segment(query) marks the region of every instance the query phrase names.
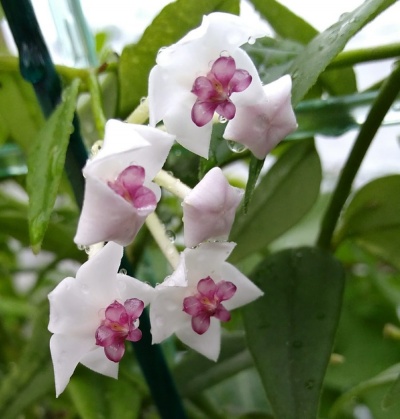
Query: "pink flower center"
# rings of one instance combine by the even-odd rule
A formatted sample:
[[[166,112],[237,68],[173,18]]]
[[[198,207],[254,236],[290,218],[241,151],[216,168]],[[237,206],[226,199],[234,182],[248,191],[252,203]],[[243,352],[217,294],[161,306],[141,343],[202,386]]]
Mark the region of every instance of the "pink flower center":
[[[124,305],[120,304],[119,302],[115,301],[106,308],[105,313],[105,318],[97,329],[95,335],[96,341],[96,345],[104,347],[104,351],[107,358],[114,362],[119,362],[124,354],[125,350],[125,340],[136,342],[140,340],[142,336],[142,332],[137,328],[138,324],[138,319],[142,313],[144,308],[144,302],[138,299],[133,298],[125,301]]]
[[[198,97],[192,109],[191,116],[194,123],[200,127],[210,122],[213,116],[214,112],[229,120],[235,117],[236,108],[230,99],[231,94],[235,92],[241,92],[248,88],[252,80],[252,76],[245,70],[237,69],[235,61],[232,57],[219,57],[213,64],[211,69],[206,76],[199,76],[194,82],[191,92]]]
[[[142,166],[132,165],[122,171],[114,182],[109,181],[108,186],[115,192],[138,209],[153,207],[152,210],[155,208],[157,201],[154,193],[148,188],[143,185],[145,178],[145,170]]]
[[[232,283],[228,281],[221,281],[216,284],[211,277],[207,277],[200,280],[197,285],[197,295],[186,297],[183,302],[183,311],[192,316],[192,327],[195,332],[201,335],[207,331],[210,325],[210,317],[214,316],[219,320],[223,322],[229,321],[231,317],[229,311],[220,302],[231,299],[236,291],[236,286]]]

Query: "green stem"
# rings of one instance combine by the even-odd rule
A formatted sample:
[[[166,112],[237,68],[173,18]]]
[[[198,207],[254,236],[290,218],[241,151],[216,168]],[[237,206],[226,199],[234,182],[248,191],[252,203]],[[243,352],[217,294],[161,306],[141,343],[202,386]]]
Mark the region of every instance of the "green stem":
[[[95,123],[96,129],[98,134],[98,138],[104,138],[106,119],[104,115],[102,102],[101,93],[97,77],[94,71],[89,71],[87,80],[90,94],[90,101]]]
[[[350,192],[355,177],[366,153],[387,112],[390,108],[396,97],[400,89],[400,65],[397,65],[393,72],[384,83],[369,113],[365,122],[361,128],[357,138],[349,156],[342,171],[338,182],[332,196],[330,203],[322,221],[321,229],[317,244],[320,248],[330,249],[333,233],[340,215],[341,211]]]
[[[400,55],[400,43],[391,43],[393,44],[383,45],[376,47],[357,49],[342,52],[328,65],[327,69],[333,69],[347,66],[351,66],[355,64],[399,57]]]

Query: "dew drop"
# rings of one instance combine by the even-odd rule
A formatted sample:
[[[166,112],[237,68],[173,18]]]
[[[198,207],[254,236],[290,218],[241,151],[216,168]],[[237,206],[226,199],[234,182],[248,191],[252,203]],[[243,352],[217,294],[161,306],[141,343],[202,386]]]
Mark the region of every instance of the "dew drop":
[[[391,109],[395,112],[399,112],[400,110],[400,101],[395,103],[394,103]]]
[[[96,156],[101,149],[103,145],[103,141],[101,140],[99,140],[94,143],[91,148],[91,156]]]
[[[341,21],[345,19],[349,16],[350,13],[346,12],[342,14],[341,14],[339,18],[339,21]]]
[[[223,117],[224,116],[219,115],[218,119],[220,123],[224,124],[225,123],[228,121],[227,118]]]
[[[228,147],[232,152],[237,153],[241,153],[247,150],[247,147],[237,142],[229,140],[227,140],[227,143]]]
[[[147,98],[148,97],[142,97],[140,100],[140,104],[142,104],[146,102]]]
[[[127,270],[123,268],[122,267],[119,271],[119,273],[123,275],[127,275]]]
[[[228,51],[227,50],[223,50],[222,52],[221,50],[220,57],[230,57],[230,55]]]
[[[78,244],[77,247],[79,250],[84,250],[85,248],[85,246],[83,245]]]
[[[248,43],[251,45],[255,44],[256,40],[255,38],[250,36],[248,39]]]
[[[82,293],[87,294],[89,293],[89,288],[87,284],[83,284],[82,283],[81,288]]]
[[[168,238],[171,243],[174,243],[176,239],[175,233],[174,232],[170,230],[166,230],[166,234]]]
[[[164,46],[160,48],[157,53],[157,57],[164,51],[168,48],[165,46]]]

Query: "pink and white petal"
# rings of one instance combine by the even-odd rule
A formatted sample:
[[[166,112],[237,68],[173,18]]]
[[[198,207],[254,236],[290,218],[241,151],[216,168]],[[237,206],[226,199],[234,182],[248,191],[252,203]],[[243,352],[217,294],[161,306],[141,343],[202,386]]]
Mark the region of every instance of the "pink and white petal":
[[[233,119],[235,117],[236,109],[235,105],[229,100],[227,100],[217,106],[216,111],[219,115],[229,120]]]
[[[249,303],[255,300],[260,297],[264,294],[253,282],[244,275],[235,267],[226,262],[221,265],[221,274],[224,278],[226,280],[233,283],[237,288],[235,294],[228,300],[223,303],[224,307],[228,310],[231,310],[240,307]]]
[[[126,339],[127,340],[134,342],[140,341],[142,337],[142,333],[140,329],[136,328],[137,329],[130,330],[128,335]]]
[[[142,313],[144,309],[144,302],[136,297],[135,297],[125,301],[124,306],[125,309],[128,315],[132,317],[135,320],[139,318]]]
[[[210,315],[207,313],[203,312],[196,316],[193,316],[191,322],[193,331],[198,334],[202,335],[209,329],[210,325]]]
[[[202,127],[211,121],[213,117],[215,111],[219,104],[214,102],[208,101],[196,101],[192,108],[191,115],[192,120],[194,124],[198,127]]]
[[[248,88],[252,80],[252,76],[249,74],[247,70],[239,69],[235,71],[235,72],[230,83],[230,86],[232,90],[232,92],[241,92]]]
[[[149,212],[145,214],[141,213],[122,197],[115,193],[112,189],[97,178],[87,177],[84,200],[82,211],[79,221],[76,235],[74,239],[75,243],[82,245],[90,245],[104,241],[113,241],[123,246],[130,244],[143,224]]]
[[[184,225],[184,240],[187,247],[193,247],[202,242],[208,239],[218,239],[225,240],[227,239],[233,223],[237,206],[238,206],[243,195],[243,190],[230,186],[222,172],[219,168],[212,168],[204,177],[193,189],[183,201]]]
[[[215,90],[213,84],[208,78],[204,76],[199,76],[201,77],[196,78],[193,85],[191,92],[195,94],[200,100],[209,100],[214,94],[215,96]]]
[[[103,325],[99,327],[98,327],[96,331],[95,337],[96,341],[96,345],[104,347],[110,345],[114,342],[115,338],[115,332],[108,327]]]
[[[178,330],[183,327],[191,327],[190,325],[191,317],[183,311],[183,301],[186,295],[186,287],[178,287],[158,286],[156,289],[156,295],[150,307],[150,314],[152,341],[154,343],[160,343]]]
[[[226,89],[228,85],[235,73],[236,69],[235,60],[231,57],[226,57],[222,56],[215,60],[211,68],[210,72],[210,76],[214,76],[222,85]]]
[[[135,129],[152,147],[145,147],[135,150],[135,152],[132,156],[132,161],[145,168],[146,174],[146,179],[153,179],[163,166],[174,142],[174,136],[155,128],[143,125],[134,125]]]
[[[89,337],[75,336],[69,336],[58,334],[54,334],[50,340],[50,348],[54,371],[56,392],[57,397],[63,392],[69,381],[77,365],[86,354],[95,346],[94,335]]]
[[[214,361],[217,361],[220,352],[221,338],[221,330],[220,321],[216,319],[211,318],[210,326],[204,334],[200,335],[194,332],[190,323],[187,326],[176,331],[176,336],[184,343],[191,348],[208,358]]]
[[[104,348],[96,346],[95,348],[86,354],[84,356],[80,361],[81,364],[94,371],[103,375],[111,377],[116,379],[118,376],[118,370],[119,364],[111,361],[107,358],[104,352]]]
[[[133,124],[129,124],[115,119],[111,119],[107,121],[105,128],[105,134],[103,146],[93,160],[98,160],[119,153],[124,153],[135,149],[139,149],[148,145],[144,138],[138,133]]]
[[[208,276],[209,277],[203,278],[198,282],[197,286],[198,292],[209,299],[213,299],[217,288],[215,283],[213,279],[212,278]]]
[[[125,339],[121,339],[121,340],[116,341],[112,344],[104,348],[104,352],[105,352],[107,358],[112,361],[118,363],[122,358],[125,352]]]
[[[209,276],[213,278],[215,282],[223,279],[226,280],[231,280],[221,276],[221,268],[222,264],[229,256],[236,244],[232,242],[218,242],[214,243],[206,242],[193,249],[185,249],[183,253],[187,272],[188,284],[189,287],[196,287],[199,279]]]
[[[146,307],[153,299],[155,295],[155,291],[153,287],[135,278],[122,274],[117,274],[117,285],[119,297],[121,301],[125,301],[129,299],[134,298],[142,301]]]
[[[229,311],[221,304],[219,304],[214,315],[217,319],[223,322],[227,322],[231,319],[231,315]]]
[[[236,117],[228,123],[224,134],[224,138],[242,143],[248,147],[258,159],[263,159],[271,149],[275,147],[278,143],[297,128],[297,124],[294,112],[291,105],[290,97],[291,81],[290,76],[285,76],[264,87],[263,95],[263,99],[257,103],[247,106],[238,107]]]
[[[236,292],[237,288],[236,285],[229,281],[222,280],[216,285],[216,289],[215,293],[216,297],[218,297],[220,301],[225,301],[231,299]]]
[[[203,309],[203,305],[196,296],[190,296],[186,297],[183,301],[183,310],[188,314],[192,316],[198,316],[201,312]]]
[[[106,319],[115,322],[120,322],[121,316],[122,315],[126,314],[126,311],[124,305],[123,305],[116,300],[109,305],[108,305],[105,311],[105,315]]]
[[[183,97],[179,107],[171,107],[164,117],[164,123],[167,131],[175,135],[177,142],[187,149],[205,158],[208,158],[209,147],[211,139],[212,124],[211,122],[201,127],[196,126],[192,120],[191,113],[196,97],[189,91]]]

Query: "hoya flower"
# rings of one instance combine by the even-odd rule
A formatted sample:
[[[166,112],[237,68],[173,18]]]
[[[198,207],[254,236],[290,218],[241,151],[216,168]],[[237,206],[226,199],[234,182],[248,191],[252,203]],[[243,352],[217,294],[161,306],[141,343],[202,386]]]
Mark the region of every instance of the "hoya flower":
[[[172,136],[157,129],[140,125],[129,124],[115,120],[109,120],[106,125],[104,144],[98,154],[88,161],[83,171],[86,181],[84,201],[82,211],[74,241],[81,245],[90,245],[103,241],[113,241],[124,246],[132,241],[148,215],[153,212],[161,195],[160,188],[151,181],[162,167],[174,140]]]
[[[240,113],[242,108],[254,104],[263,93],[262,85],[256,69],[249,56],[239,47],[252,39],[265,35],[248,24],[240,17],[224,13],[213,13],[203,18],[202,26],[190,32],[177,43],[160,51],[157,57],[157,65],[152,69],[149,79],[149,99],[150,125],[154,126],[163,119],[167,131],[175,135],[179,143],[196,154],[208,158],[208,153],[212,127],[212,118],[215,112],[225,119],[233,121]]]
[[[227,240],[234,220],[236,208],[238,207],[243,194],[243,190],[231,186],[223,174],[220,168],[215,167],[208,172],[186,197],[183,202],[184,230],[184,240],[187,247],[192,247],[206,240]]]
[[[138,319],[146,305],[150,302],[154,292],[152,287],[134,278],[118,273],[119,266],[124,248],[110,241],[106,246],[80,267],[75,278],[69,277],[60,282],[54,290],[49,294],[50,308],[50,314],[49,329],[53,334],[50,341],[50,346],[54,369],[56,392],[57,396],[63,392],[79,362],[98,373],[117,378],[118,373],[118,362],[123,356],[125,349],[125,340],[136,341],[141,338]]]
[[[257,158],[264,159],[269,151],[277,145],[280,141],[297,128],[296,118],[291,103],[291,89],[292,85],[290,75],[285,75],[279,79],[263,87],[264,93],[257,102],[243,109],[227,126],[224,134],[224,138],[238,142],[247,146]]]
[[[235,243],[225,242],[206,242],[193,249],[187,248],[182,252],[180,262],[174,273],[155,289],[155,296],[150,309],[151,331],[154,343],[159,343],[174,333],[180,340],[193,349],[214,361],[218,358],[220,350],[221,321],[226,323],[230,318],[230,311],[254,300],[264,294],[251,281],[232,265],[225,261],[235,247]]]

